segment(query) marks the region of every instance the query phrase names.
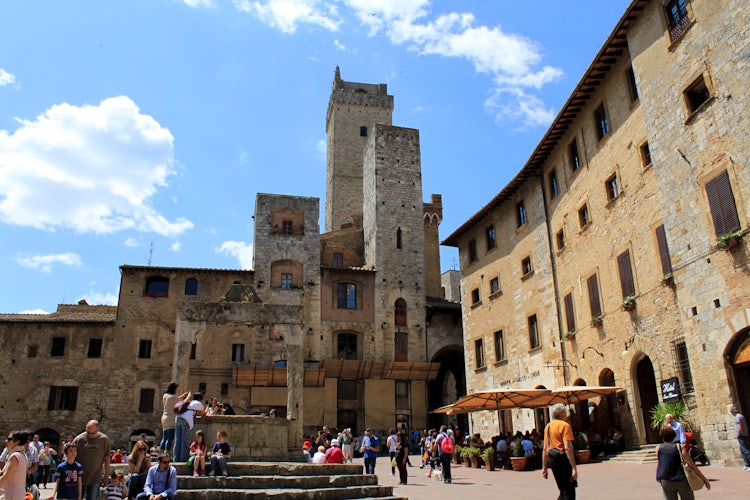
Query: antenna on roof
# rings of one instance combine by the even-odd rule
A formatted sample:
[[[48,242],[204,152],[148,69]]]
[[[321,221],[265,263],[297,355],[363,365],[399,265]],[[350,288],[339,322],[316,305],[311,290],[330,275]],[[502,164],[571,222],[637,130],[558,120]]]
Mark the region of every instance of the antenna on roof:
[[[152,261],[154,250],[154,241],[152,240],[150,244],[149,254],[147,260],[147,265],[150,266],[152,265]]]

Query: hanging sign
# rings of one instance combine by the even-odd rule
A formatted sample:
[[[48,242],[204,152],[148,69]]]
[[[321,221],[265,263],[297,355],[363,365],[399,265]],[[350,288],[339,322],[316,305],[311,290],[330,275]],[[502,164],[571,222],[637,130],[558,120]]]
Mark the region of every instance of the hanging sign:
[[[662,399],[664,403],[670,402],[677,401],[681,399],[681,394],[678,377],[672,377],[661,382],[662,395]]]

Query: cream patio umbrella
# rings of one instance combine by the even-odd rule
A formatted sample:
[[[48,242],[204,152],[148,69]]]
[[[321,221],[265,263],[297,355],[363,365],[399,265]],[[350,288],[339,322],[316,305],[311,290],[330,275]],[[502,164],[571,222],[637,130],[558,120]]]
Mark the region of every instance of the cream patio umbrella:
[[[622,387],[606,386],[565,386],[549,391],[547,395],[542,395],[534,399],[534,403],[538,406],[549,406],[560,403],[565,404],[570,404],[579,403],[592,398],[607,395],[622,390]]]

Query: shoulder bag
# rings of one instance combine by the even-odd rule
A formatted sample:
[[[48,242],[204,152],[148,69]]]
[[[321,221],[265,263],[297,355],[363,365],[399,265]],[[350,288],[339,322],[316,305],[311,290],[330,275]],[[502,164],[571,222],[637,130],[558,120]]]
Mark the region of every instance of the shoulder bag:
[[[692,491],[696,491],[702,489],[704,486],[704,482],[702,478],[692,469],[688,463],[686,463],[682,454],[682,451],[680,443],[677,443],[676,445],[682,466],[686,477]]]

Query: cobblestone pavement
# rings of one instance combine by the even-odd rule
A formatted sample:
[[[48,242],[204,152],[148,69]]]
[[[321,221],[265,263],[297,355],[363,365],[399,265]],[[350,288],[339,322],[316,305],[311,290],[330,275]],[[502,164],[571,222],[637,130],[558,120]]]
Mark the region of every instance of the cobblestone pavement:
[[[394,495],[407,497],[412,500],[458,499],[462,497],[466,500],[496,500],[500,497],[526,499],[556,499],[558,492],[553,478],[543,480],[540,470],[519,472],[504,470],[490,472],[485,469],[468,468],[461,465],[452,465],[453,484],[448,485],[425,477],[426,469],[419,469],[419,456],[413,455],[410,461],[417,466],[408,469],[408,485],[399,486],[398,470],[393,477],[390,472],[390,461],[386,456],[378,459],[376,469],[380,485],[394,485]],[[635,464],[608,462],[579,465],[579,486],[576,497],[581,500],[605,499],[610,500],[641,498],[646,499],[661,499],[661,488],[655,480],[656,464]],[[703,490],[696,492],[696,498],[749,498],[750,471],[718,467],[704,466],[700,469],[711,482],[711,491]],[[42,490],[41,498],[46,500],[52,491],[51,487]],[[360,458],[355,460],[355,464],[363,463]]]
[[[394,485],[394,495],[407,497],[412,500],[433,500],[440,498],[475,500],[506,498],[533,499],[555,499],[559,494],[551,474],[548,480],[542,479],[541,470],[519,472],[506,470],[488,471],[484,469],[468,468],[461,465],[452,465],[453,484],[446,484],[425,477],[426,469],[419,469],[419,457],[411,455],[411,462],[417,466],[408,469],[408,485],[399,486],[398,470],[393,477],[390,472],[390,462],[386,459],[378,459],[376,470],[381,485]],[[661,488],[655,479],[656,464],[635,464],[607,462],[578,465],[579,483],[576,499],[605,499],[609,500],[642,498],[647,499],[662,499]],[[749,498],[750,471],[707,466],[701,466],[701,471],[710,480],[711,491],[701,490],[695,493],[696,498]]]

